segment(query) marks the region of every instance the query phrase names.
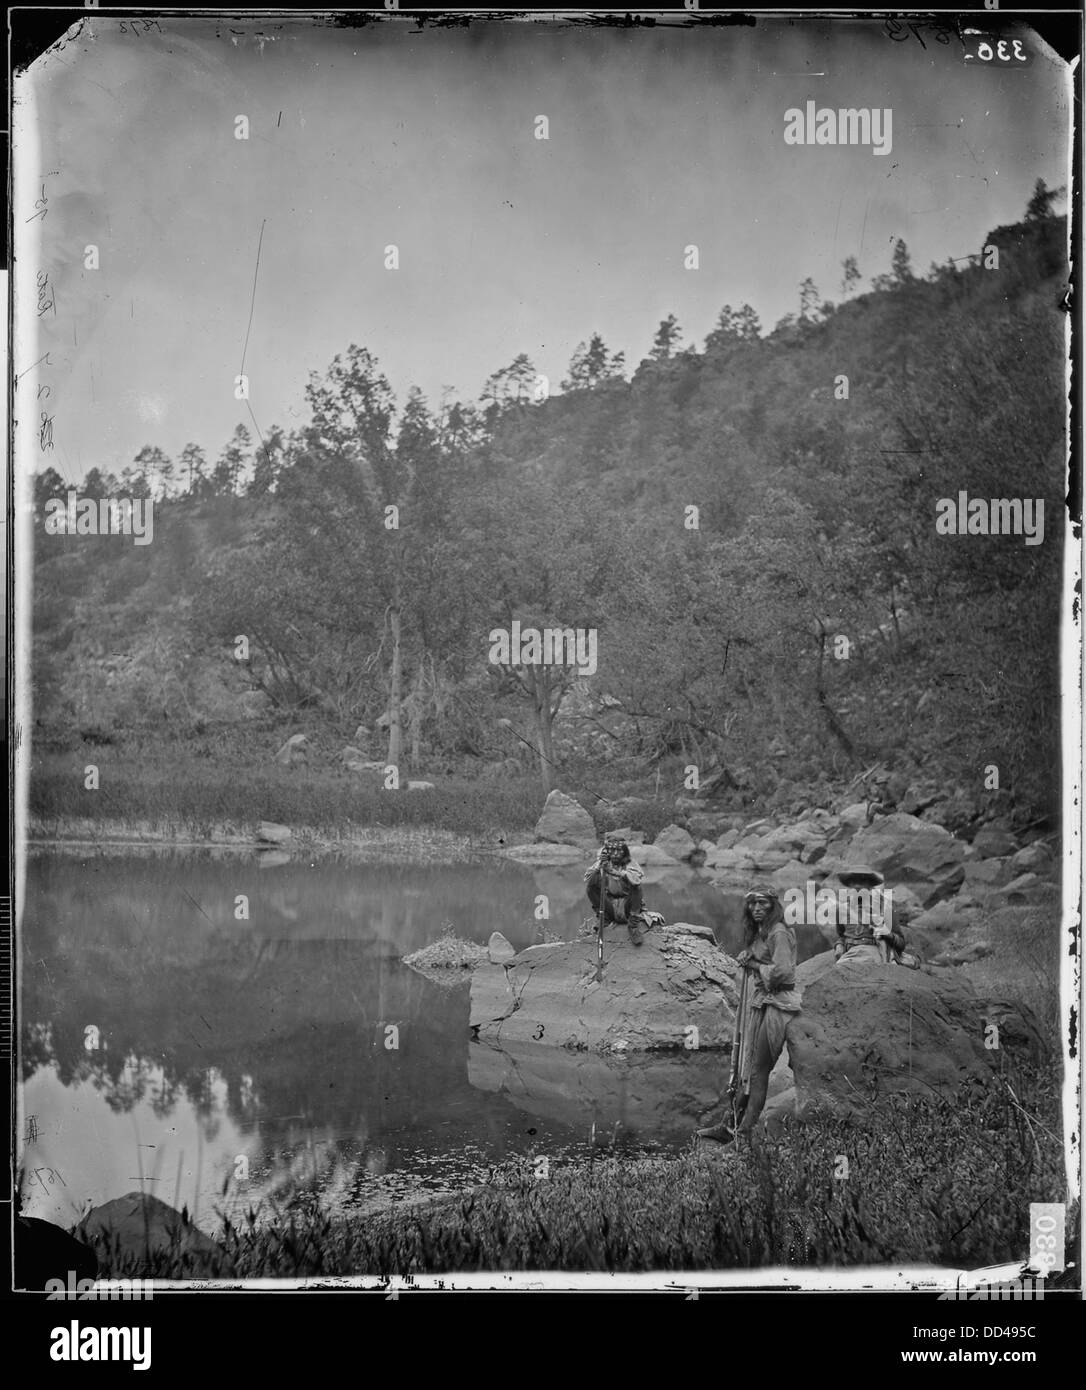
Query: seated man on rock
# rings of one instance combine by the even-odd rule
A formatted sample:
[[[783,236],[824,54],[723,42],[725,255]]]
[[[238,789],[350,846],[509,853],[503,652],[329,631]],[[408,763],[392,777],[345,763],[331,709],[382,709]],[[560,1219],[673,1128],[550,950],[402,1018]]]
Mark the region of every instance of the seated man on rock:
[[[893,963],[908,963],[901,959],[905,944],[904,934],[893,923],[892,890],[883,890],[884,877],[880,872],[865,865],[843,867],[838,874],[838,879],[848,892],[839,898],[835,963],[838,968],[852,970]]]
[[[645,872],[632,858],[628,844],[622,839],[608,835],[604,840],[595,862],[585,873],[588,898],[598,917],[603,893],[604,922],[626,923],[634,945],[640,945],[645,930],[663,919],[657,914],[644,910],[641,884]]]

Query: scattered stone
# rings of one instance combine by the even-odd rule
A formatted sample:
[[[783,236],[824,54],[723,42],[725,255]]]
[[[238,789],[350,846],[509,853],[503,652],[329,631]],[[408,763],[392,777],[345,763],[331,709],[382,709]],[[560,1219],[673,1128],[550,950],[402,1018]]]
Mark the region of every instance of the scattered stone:
[[[980,894],[1004,887],[1011,882],[1014,875],[1009,858],[989,858],[971,861],[965,864],[963,890]]]
[[[1014,836],[1004,830],[994,828],[990,825],[981,828],[972,839],[973,850],[980,859],[988,859],[1013,855],[1017,848],[1017,842]]]
[[[1000,896],[1004,897],[1008,903],[1016,904],[1036,903],[1040,898],[1051,897],[1058,900],[1059,891],[1056,885],[1034,873],[1026,873],[1018,876],[1000,890]]]
[[[1024,847],[1012,856],[1011,865],[1015,872],[1021,874],[1029,872],[1044,873],[1051,867],[1052,859],[1046,848],[1037,842]]]
[[[404,964],[440,984],[459,983],[467,979],[473,970],[488,959],[488,949],[477,944],[457,937],[449,927],[437,941],[402,958]],[[505,941],[500,933],[494,933],[491,938],[492,944],[495,936]]]
[[[982,809],[974,798],[962,793],[951,798],[940,800],[926,807],[922,812],[920,817],[924,822],[936,824],[950,833],[965,831],[978,822]]]
[[[941,790],[936,783],[913,783],[899,800],[897,809],[902,812],[918,816],[924,810],[938,802],[941,796]]]
[[[812,851],[825,848],[828,836],[824,827],[811,819],[780,827],[765,837],[762,842],[765,850],[792,851],[795,858],[805,859]]]

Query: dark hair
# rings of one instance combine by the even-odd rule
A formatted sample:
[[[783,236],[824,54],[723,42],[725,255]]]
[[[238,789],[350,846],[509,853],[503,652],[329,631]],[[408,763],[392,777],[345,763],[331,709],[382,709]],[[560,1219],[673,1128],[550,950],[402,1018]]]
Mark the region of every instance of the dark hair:
[[[759,932],[759,924],[755,922],[751,914],[751,902],[748,898],[745,904],[743,916],[744,940],[743,945],[747,950],[752,945]],[[776,924],[784,921],[784,911],[780,900],[774,896],[770,900],[770,909],[760,926],[768,930]]]

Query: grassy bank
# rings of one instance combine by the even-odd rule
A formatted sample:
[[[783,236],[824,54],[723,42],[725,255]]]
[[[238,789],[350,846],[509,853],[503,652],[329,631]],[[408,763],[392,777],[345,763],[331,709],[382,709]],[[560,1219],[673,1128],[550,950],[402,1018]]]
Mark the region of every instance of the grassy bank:
[[[486,1270],[635,1271],[926,1263],[956,1267],[980,1267],[1022,1259],[1028,1250],[1030,1201],[1063,1200],[1065,1193],[1058,1084],[1050,1069],[1023,1068],[959,1099],[873,1095],[863,1123],[845,1123],[824,1115],[737,1154],[696,1148],[678,1158],[553,1164],[542,1177],[534,1160],[503,1166],[482,1187],[424,1208],[353,1221],[329,1215],[312,1202],[299,1201],[266,1224],[252,1214],[248,1224],[226,1226],[215,1261],[198,1269],[179,1256],[160,1254],[149,1271],[156,1277],[292,1277],[316,1275],[402,1275]]]
[[[459,767],[400,769],[400,778],[433,781],[434,791],[385,790],[379,773],[350,773],[337,762],[343,739],[320,733],[311,739],[310,768],[285,768],[274,762],[274,752],[286,737],[285,731],[247,728],[179,738],[152,739],[134,734],[118,741],[38,740],[32,750],[28,810],[38,836],[70,835],[78,823],[126,826],[136,831],[203,839],[246,838],[259,820],[276,821],[326,837],[349,838],[360,828],[377,829],[423,826],[497,842],[529,838],[546,797],[536,768],[491,768],[466,758]],[[607,766],[588,774],[575,770],[557,776],[558,785],[593,814],[600,834],[613,827],[605,800],[635,797],[638,823],[650,839],[675,818],[674,792],[662,794],[652,784]],[[86,770],[91,764],[98,769],[98,788],[86,788]]]
[[[187,751],[165,750],[157,754],[125,749],[86,748],[69,752],[53,751],[35,759],[30,781],[29,814],[37,830],[46,834],[77,821],[106,822],[207,838],[218,837],[226,826],[249,831],[262,819],[310,829],[320,834],[349,837],[355,829],[423,826],[475,836],[514,838],[531,830],[544,800],[537,779],[491,781],[445,778],[435,790],[423,792],[390,791],[333,767],[308,771],[248,764],[244,759],[210,760]],[[84,786],[86,766],[97,766],[100,786],[92,791]]]

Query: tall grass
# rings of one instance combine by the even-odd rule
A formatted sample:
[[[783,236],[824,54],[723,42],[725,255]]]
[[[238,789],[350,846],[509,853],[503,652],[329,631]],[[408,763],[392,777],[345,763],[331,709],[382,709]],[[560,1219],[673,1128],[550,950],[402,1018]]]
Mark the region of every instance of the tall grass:
[[[421,826],[498,839],[531,830],[544,803],[538,780],[529,778],[492,781],[446,778],[432,792],[386,791],[377,779],[366,782],[333,766],[310,771],[249,763],[243,758],[209,761],[178,749],[140,755],[130,750],[104,747],[63,753],[53,751],[37,760],[30,779],[29,814],[42,825],[76,818],[146,825],[159,830],[189,830],[203,835],[220,826],[251,827],[263,819],[313,829],[325,834],[348,835],[356,829]],[[99,766],[99,788],[84,788],[84,768],[89,762]]]
[[[207,1276],[400,1275],[486,1270],[645,1271],[922,1263],[973,1268],[1014,1261],[1028,1254],[1029,1202],[1066,1199],[1057,1084],[1049,1069],[1022,1066],[954,1099],[880,1094],[874,1083],[863,1123],[847,1123],[824,1115],[739,1151],[693,1149],[676,1158],[553,1163],[543,1178],[534,1159],[503,1165],[480,1188],[421,1209],[356,1220],[333,1215],[311,1199],[275,1211],[269,1221],[253,1210],[242,1224],[225,1223],[217,1255],[200,1273]],[[149,1273],[166,1279],[192,1276],[191,1259],[165,1253],[152,1257]]]

